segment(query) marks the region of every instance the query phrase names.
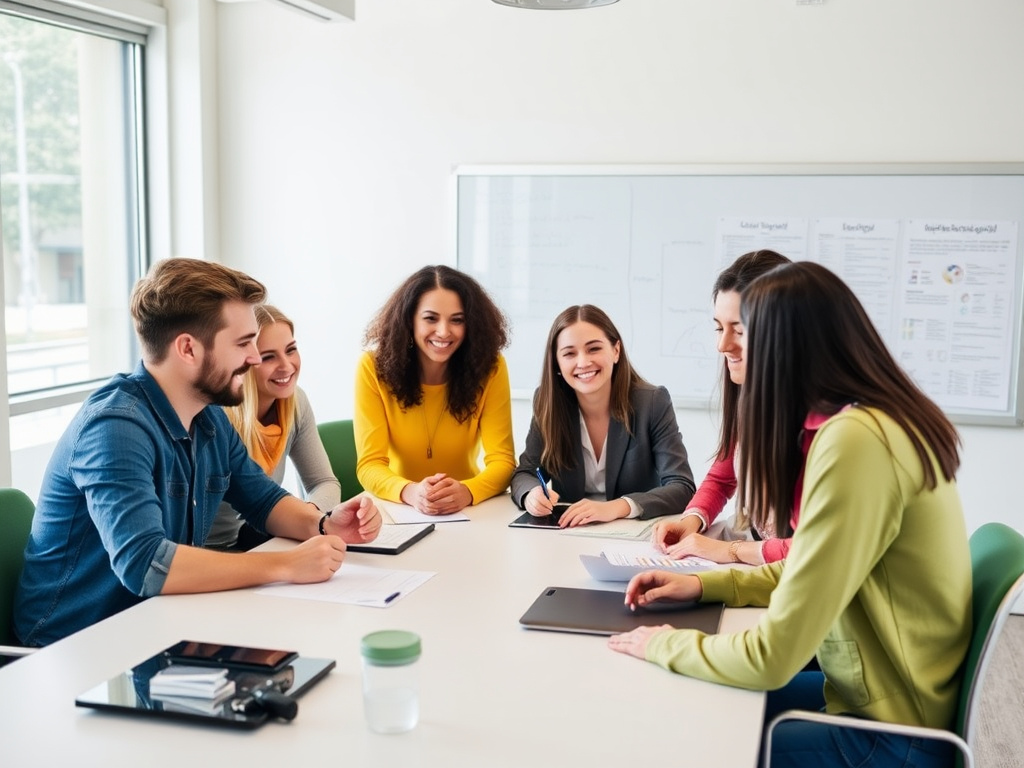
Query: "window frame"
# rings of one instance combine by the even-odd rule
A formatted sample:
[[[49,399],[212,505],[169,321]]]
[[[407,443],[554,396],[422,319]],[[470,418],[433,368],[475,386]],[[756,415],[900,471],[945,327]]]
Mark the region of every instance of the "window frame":
[[[132,266],[142,275],[153,262],[169,255],[170,212],[170,181],[168,119],[169,114],[167,12],[164,7],[140,0],[100,0],[71,5],[50,0],[0,0],[0,10],[13,15],[139,45],[131,49],[138,58],[132,62],[137,74],[132,80],[136,108],[134,112],[135,145],[138,187],[132,190],[132,199],[138,207],[132,214],[138,228],[130,234],[137,243],[138,262]],[[4,314],[0,313],[0,420],[9,426],[11,417],[40,412],[83,402],[106,378],[91,380],[11,395],[8,387],[7,340]],[[12,455],[9,428],[0,437],[0,486],[12,486]],[[4,274],[0,269],[0,299],[4,296]],[[126,317],[127,331],[131,333],[130,320]]]

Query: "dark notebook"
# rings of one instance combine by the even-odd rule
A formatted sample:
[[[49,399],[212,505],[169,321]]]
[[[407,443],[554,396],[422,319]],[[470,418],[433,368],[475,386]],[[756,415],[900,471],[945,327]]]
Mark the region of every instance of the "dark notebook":
[[[529,629],[607,635],[626,632],[641,626],[658,626],[667,624],[677,628],[694,628],[713,635],[718,632],[724,607],[721,603],[662,603],[632,611],[624,604],[624,592],[560,587],[546,587],[520,619],[520,624]]]
[[[509,527],[538,528],[561,530],[559,523],[563,512],[571,505],[567,503],[557,503],[553,505],[553,513],[546,516],[535,516],[525,511],[519,516],[509,523]]]

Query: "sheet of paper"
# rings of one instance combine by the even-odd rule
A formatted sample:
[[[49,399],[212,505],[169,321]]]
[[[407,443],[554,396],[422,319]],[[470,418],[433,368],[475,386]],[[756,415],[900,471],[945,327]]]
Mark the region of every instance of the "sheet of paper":
[[[608,522],[563,529],[562,533],[568,535],[631,540],[645,540],[649,539],[651,529],[656,521],[652,520],[620,519]]]
[[[386,522],[398,524],[439,523],[466,521],[470,519],[465,513],[459,512],[447,515],[428,515],[417,510],[410,506],[374,498],[375,504],[382,513]]]
[[[690,556],[680,559],[675,559],[650,547],[651,552],[637,554],[624,551],[615,551],[605,550],[601,553],[612,565],[640,567],[646,569],[704,570],[716,567],[718,564],[710,560],[694,556]]]
[[[386,608],[398,602],[431,578],[436,572],[387,569],[348,563],[344,563],[329,581],[313,584],[273,584],[257,589],[258,594]]]

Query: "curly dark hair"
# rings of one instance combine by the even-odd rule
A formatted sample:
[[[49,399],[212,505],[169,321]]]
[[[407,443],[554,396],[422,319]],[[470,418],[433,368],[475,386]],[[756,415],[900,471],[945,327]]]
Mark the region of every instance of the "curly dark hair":
[[[431,265],[422,268],[405,280],[386,302],[368,326],[363,341],[366,348],[373,350],[377,375],[397,399],[404,410],[420,404],[423,398],[419,360],[413,334],[414,315],[422,295],[434,289],[451,290],[459,296],[466,321],[465,337],[447,365],[447,409],[461,423],[473,416],[485,385],[497,365],[499,352],[508,346],[510,333],[508,320],[479,283],[468,275],[446,265]]]

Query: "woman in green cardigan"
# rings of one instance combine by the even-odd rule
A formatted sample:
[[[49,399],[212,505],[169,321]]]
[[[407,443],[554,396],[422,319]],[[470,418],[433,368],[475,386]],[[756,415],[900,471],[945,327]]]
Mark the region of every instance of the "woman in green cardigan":
[[[695,576],[653,571],[634,577],[626,591],[626,603],[640,607],[661,599],[714,601],[768,607],[757,626],[741,633],[712,635],[667,627],[645,628],[609,639],[610,648],[655,662],[677,673],[744,688],[769,691],[765,723],[786,708],[808,709],[896,723],[948,728],[953,724],[963,660],[971,633],[971,573],[967,533],[954,477],[959,465],[959,436],[951,423],[898,366],[848,286],[821,265],[805,262],[781,266],[755,281],[743,295],[747,372],[740,403],[739,500],[755,520],[785,527],[793,504],[793,487],[801,487],[801,517],[787,560],[748,570],[714,570]],[[772,766],[949,766],[953,757],[945,743],[790,720],[774,730],[772,745]],[[800,430],[810,412],[833,414],[818,430],[802,463]],[[815,654],[822,672],[800,672]]]

